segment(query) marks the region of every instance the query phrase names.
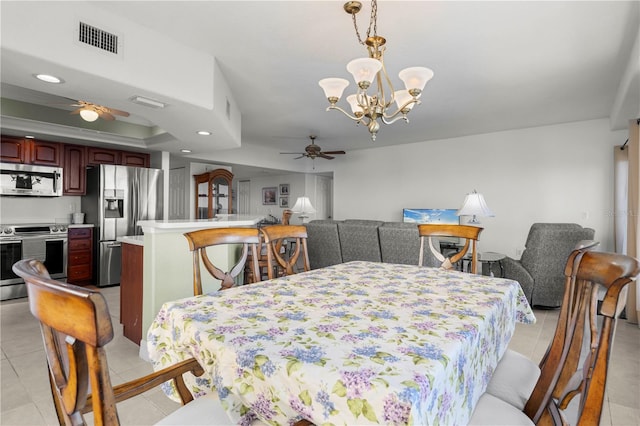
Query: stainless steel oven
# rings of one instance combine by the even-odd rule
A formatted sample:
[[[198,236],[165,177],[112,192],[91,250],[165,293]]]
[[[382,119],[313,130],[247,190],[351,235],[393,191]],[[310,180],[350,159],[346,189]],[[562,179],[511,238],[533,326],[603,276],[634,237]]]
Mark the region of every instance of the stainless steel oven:
[[[53,279],[65,280],[67,276],[68,234],[67,225],[45,224],[23,224],[21,225],[0,225],[0,300],[4,300],[22,297],[27,295],[23,280],[15,275],[11,269],[14,263],[22,259],[29,259],[34,258],[42,261]]]

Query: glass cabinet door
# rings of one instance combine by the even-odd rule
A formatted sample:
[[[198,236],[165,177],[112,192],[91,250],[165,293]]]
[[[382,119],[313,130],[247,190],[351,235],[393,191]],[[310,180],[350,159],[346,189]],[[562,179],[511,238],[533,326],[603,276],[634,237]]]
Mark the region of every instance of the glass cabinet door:
[[[207,219],[215,217],[218,214],[231,214],[231,187],[233,175],[231,172],[225,169],[217,169],[215,170],[194,176],[196,192],[196,208],[195,217],[198,219]]]

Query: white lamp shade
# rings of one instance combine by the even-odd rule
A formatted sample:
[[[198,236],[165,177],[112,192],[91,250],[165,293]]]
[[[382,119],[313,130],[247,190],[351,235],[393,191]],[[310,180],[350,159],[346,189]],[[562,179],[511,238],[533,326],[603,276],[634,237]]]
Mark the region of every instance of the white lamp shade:
[[[410,95],[407,90],[398,90],[394,92],[394,95],[395,99],[398,109],[402,108],[405,104],[413,99],[413,96]],[[405,108],[411,110],[415,104],[415,102],[410,104]]]
[[[95,110],[91,109],[82,109],[79,114],[83,120],[90,122],[92,122],[98,119],[99,115],[98,114]]]
[[[347,69],[352,75],[357,85],[365,81],[370,84],[382,67],[382,64],[379,60],[371,58],[359,58],[351,61],[347,64]]]
[[[315,208],[312,205],[308,197],[302,196],[303,197],[298,197],[294,205],[291,209],[294,213],[308,214],[312,214],[316,212]]]
[[[473,193],[467,194],[462,207],[458,211],[456,214],[459,216],[465,215],[470,216],[474,216],[491,217],[495,216],[493,212],[489,209],[482,194],[480,194],[474,191]]]
[[[425,67],[411,67],[403,70],[399,72],[399,78],[404,82],[406,90],[418,89],[421,91],[423,90],[427,82],[434,76],[434,72],[430,69]]]
[[[362,113],[363,111],[358,102],[356,93],[348,96],[347,97],[346,99],[350,106],[352,111],[354,114],[358,113]]]
[[[340,78],[326,78],[319,81],[319,85],[324,91],[326,97],[329,98],[333,97],[337,98],[341,98],[344,90],[349,84],[348,80]]]

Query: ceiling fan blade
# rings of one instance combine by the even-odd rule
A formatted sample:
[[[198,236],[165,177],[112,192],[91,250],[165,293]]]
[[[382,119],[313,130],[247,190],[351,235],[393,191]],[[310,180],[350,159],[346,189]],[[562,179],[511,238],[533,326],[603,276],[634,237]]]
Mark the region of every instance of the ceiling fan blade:
[[[119,115],[121,116],[128,117],[130,114],[128,112],[115,109],[111,108],[105,107],[107,111],[111,114]]]
[[[302,155],[298,156],[300,157],[296,157],[293,159],[299,159],[303,158],[307,156],[308,155],[304,154]]]
[[[335,157],[327,155],[325,154],[327,153],[320,152],[322,153],[318,153],[318,156],[322,158],[328,159],[330,160],[335,158]]]
[[[75,110],[69,113],[72,114],[79,114],[82,109],[84,109],[84,107],[79,107],[81,108],[78,108]]]
[[[103,119],[109,121],[114,121],[115,119],[115,117],[111,114],[109,112],[98,110],[98,115]]]
[[[338,150],[340,151],[323,151],[324,154],[329,154],[333,155],[340,154],[346,154],[346,152],[342,150]]]
[[[306,153],[296,152],[280,152],[280,154],[291,154],[302,155],[306,155]]]

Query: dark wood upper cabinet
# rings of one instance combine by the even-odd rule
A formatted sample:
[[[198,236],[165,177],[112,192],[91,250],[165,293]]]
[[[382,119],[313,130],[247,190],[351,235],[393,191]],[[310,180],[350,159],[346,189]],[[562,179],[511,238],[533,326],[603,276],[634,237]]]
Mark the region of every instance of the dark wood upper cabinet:
[[[86,153],[87,149],[85,146],[69,145],[64,145],[63,166],[63,195],[86,195]]]
[[[92,166],[103,164],[110,164],[117,165],[121,164],[121,151],[103,148],[95,147],[88,147],[87,152],[87,165]]]
[[[28,162],[28,146],[25,142],[25,139],[15,137],[5,136],[1,136],[0,151],[0,159],[2,162],[19,163],[24,163]]]
[[[127,166],[139,167],[143,167],[148,168],[150,164],[150,155],[145,153],[122,151],[121,154],[121,164]]]
[[[59,167],[61,164],[61,144],[56,142],[49,142],[33,140],[29,142],[30,148],[30,163],[32,164],[52,166]]]
[[[62,144],[55,142],[42,141],[2,135],[1,139],[0,154],[0,160],[4,162],[41,165],[60,167],[61,163],[61,156]]]

